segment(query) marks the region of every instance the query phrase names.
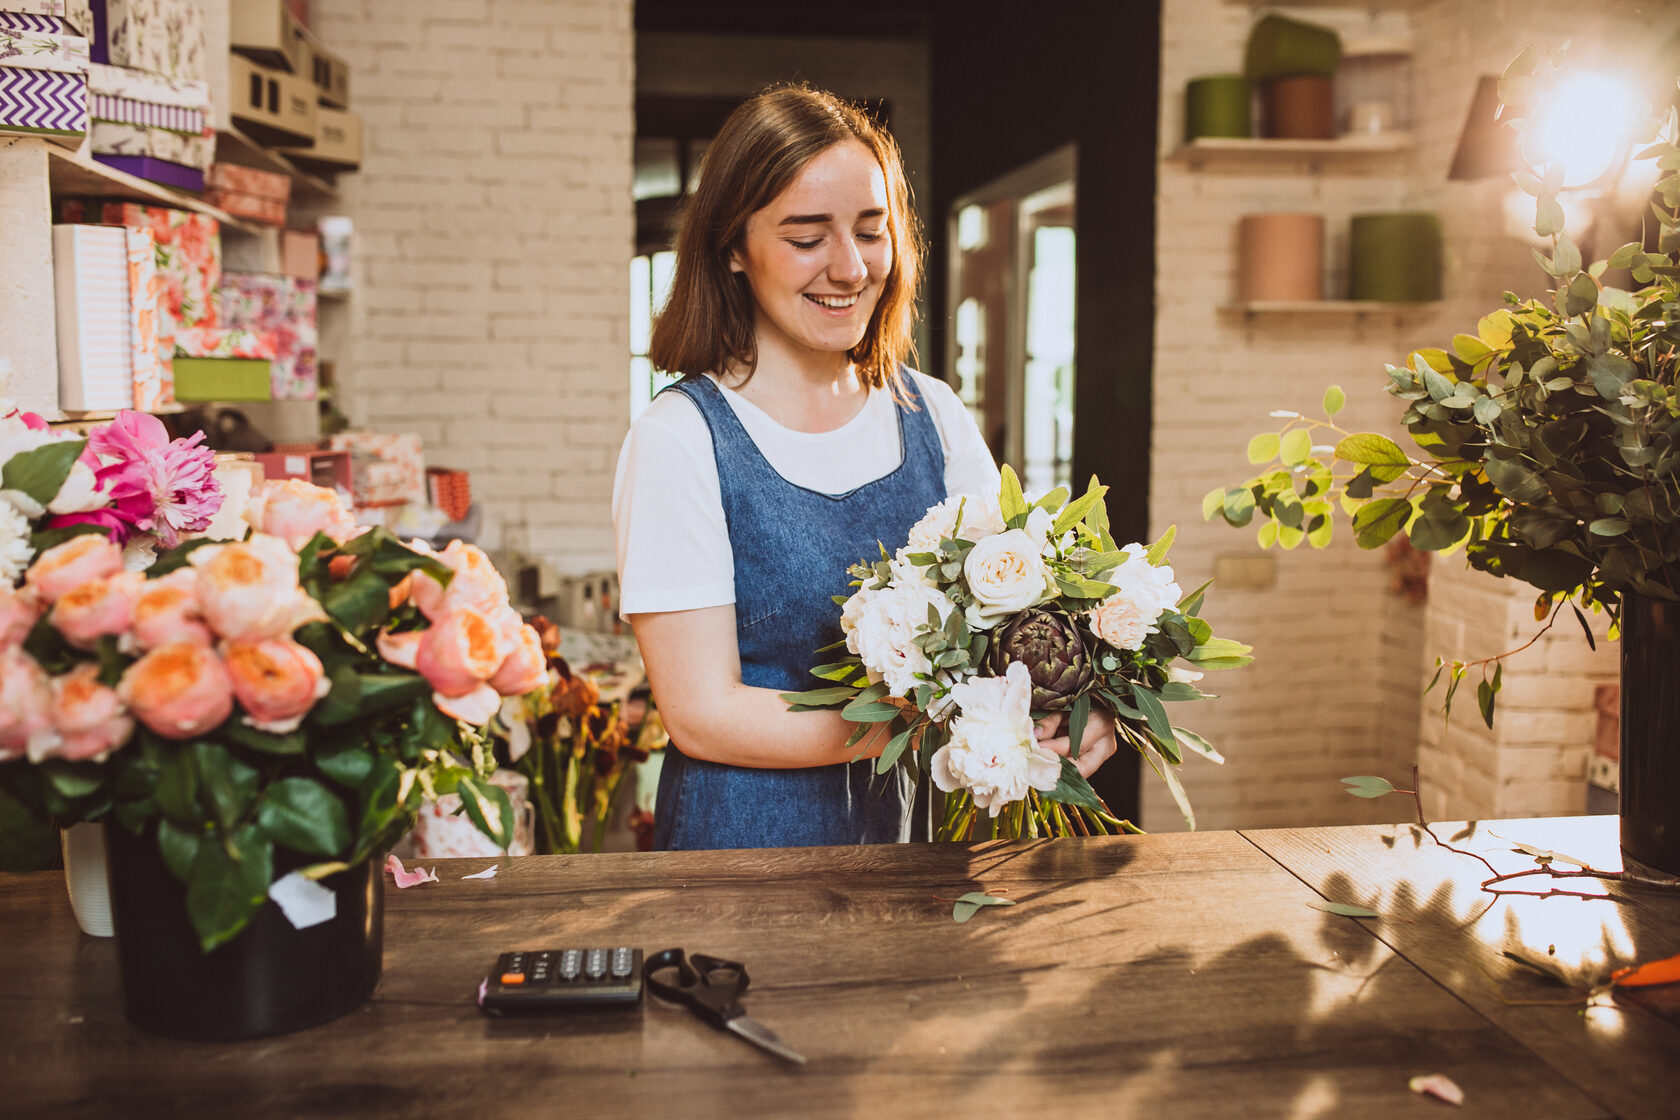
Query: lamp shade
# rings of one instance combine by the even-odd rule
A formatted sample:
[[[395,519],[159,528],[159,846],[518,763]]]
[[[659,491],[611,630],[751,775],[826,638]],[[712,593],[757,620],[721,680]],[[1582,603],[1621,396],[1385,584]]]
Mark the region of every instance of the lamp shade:
[[[1438,216],[1428,212],[1391,212],[1354,215],[1350,228],[1349,297],[1353,300],[1389,302],[1428,302],[1442,298],[1442,236]]]

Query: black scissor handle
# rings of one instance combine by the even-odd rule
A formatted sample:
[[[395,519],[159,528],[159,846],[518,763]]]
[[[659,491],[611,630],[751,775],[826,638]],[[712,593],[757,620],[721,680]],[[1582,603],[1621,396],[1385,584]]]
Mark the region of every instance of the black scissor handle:
[[[750,982],[743,964],[697,953],[690,957],[679,947],[649,955],[644,961],[644,981],[649,990],[662,999],[686,1004],[699,1016],[720,1027],[741,1013],[737,998]],[[657,978],[655,973],[673,968],[678,976],[675,984]]]

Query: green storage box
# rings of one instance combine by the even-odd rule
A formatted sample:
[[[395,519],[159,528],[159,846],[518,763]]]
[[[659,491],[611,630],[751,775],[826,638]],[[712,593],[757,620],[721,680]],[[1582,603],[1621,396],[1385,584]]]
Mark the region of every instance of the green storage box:
[[[1189,81],[1186,89],[1184,139],[1189,142],[1201,137],[1248,138],[1251,134],[1250,87],[1246,78],[1238,74],[1206,75]]]
[[[1360,301],[1397,302],[1427,302],[1442,299],[1442,236],[1438,216],[1428,212],[1393,212],[1355,215],[1350,225],[1349,299]]]
[[[185,402],[270,400],[272,390],[271,361],[264,359],[234,358],[197,358],[177,355],[173,361],[176,399]]]
[[[1332,77],[1340,63],[1341,45],[1339,35],[1332,29],[1273,14],[1262,18],[1253,27],[1247,46],[1244,71],[1250,81],[1258,82],[1270,79],[1300,75]]]

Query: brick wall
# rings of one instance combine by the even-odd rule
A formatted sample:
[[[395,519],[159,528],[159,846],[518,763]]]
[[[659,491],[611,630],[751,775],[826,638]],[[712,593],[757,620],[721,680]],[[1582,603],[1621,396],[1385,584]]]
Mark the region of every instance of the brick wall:
[[[573,571],[612,566],[610,486],[617,447],[628,424],[628,261],[632,247],[633,37],[630,0],[314,0],[314,27],[353,67],[352,104],[366,119],[366,155],[361,174],[345,177],[339,210],[355,220],[355,285],[347,347],[338,364],[343,408],[357,425],[422,435],[428,464],[466,468],[486,514],[485,543],[519,549]]]

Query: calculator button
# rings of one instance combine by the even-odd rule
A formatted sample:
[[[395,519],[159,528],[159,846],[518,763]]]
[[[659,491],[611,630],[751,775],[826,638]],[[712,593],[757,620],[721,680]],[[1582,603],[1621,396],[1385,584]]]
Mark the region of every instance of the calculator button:
[[[599,979],[605,974],[607,967],[607,951],[603,949],[592,949],[588,951],[585,965],[585,972],[590,979]]]
[[[617,980],[628,976],[632,969],[633,953],[629,948],[619,948],[613,951],[611,962],[611,974]]]
[[[559,975],[566,980],[574,980],[578,977],[582,964],[582,951],[574,949],[569,949],[562,952],[559,967]]]
[[[525,976],[522,972],[510,971],[502,974],[500,978],[500,983],[505,986],[509,986],[522,985],[525,981]]]

